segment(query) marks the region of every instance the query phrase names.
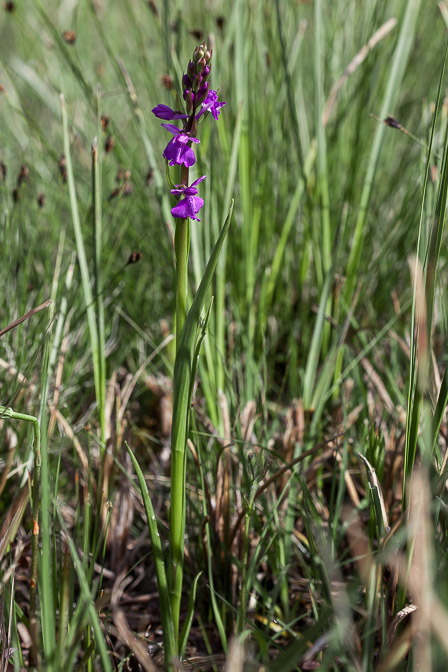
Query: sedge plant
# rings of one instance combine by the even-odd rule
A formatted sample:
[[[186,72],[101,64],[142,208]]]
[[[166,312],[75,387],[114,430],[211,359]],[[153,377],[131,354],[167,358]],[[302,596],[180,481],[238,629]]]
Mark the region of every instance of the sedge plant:
[[[162,127],[173,135],[162,154],[167,166],[167,178],[171,193],[178,201],[170,211],[175,220],[174,244],[176,269],[175,280],[176,307],[175,311],[176,351],[173,384],[173,413],[171,437],[171,500],[169,535],[169,554],[166,570],[163,564],[159,537],[153,509],[141,473],[133,456],[133,462],[139,476],[139,483],[143,493],[150,535],[157,558],[157,576],[161,600],[160,605],[164,624],[165,666],[170,667],[174,658],[182,658],[191,624],[192,603],[181,633],[179,633],[183,578],[184,540],[186,517],[186,450],[189,427],[189,416],[197,359],[204,337],[210,309],[206,312],[206,318],[201,321],[201,313],[205,305],[206,297],[230,222],[230,211],[218,238],[191,306],[188,311],[188,265],[190,246],[190,220],[200,221],[198,214],[205,202],[198,194],[198,187],[206,178],[205,174],[189,184],[189,170],[197,160],[192,146],[201,143],[196,136],[203,121],[211,115],[216,122],[225,103],[219,101],[217,92],[210,88],[210,77],[212,53],[204,43],[196,48],[182,79],[182,91],[177,100],[177,110],[161,103],[152,109],[154,115],[165,122],[182,122],[182,129],[172,123],[161,123]],[[179,183],[175,183],[170,174],[170,167],[179,173]]]

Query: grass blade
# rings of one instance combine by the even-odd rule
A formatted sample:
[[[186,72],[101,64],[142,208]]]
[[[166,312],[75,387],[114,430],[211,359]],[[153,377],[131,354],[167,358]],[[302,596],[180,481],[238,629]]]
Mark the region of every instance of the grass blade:
[[[416,331],[420,326],[420,337],[424,339],[428,351],[419,353],[426,361],[426,370],[428,366],[434,307],[434,293],[436,268],[440,252],[441,238],[445,219],[448,189],[448,135],[445,136],[442,177],[439,188],[430,240],[427,252],[425,268],[426,276],[425,280],[424,295],[421,300],[425,302],[425,323],[418,325],[417,304],[419,290],[424,291],[418,285],[419,274],[417,272],[420,256],[420,247],[421,233],[425,212],[425,201],[429,176],[430,158],[436,129],[436,125],[442,97],[444,76],[448,55],[448,43],[447,43],[440,77],[436,105],[432,125],[423,189],[418,242],[417,249],[412,308],[411,357],[407,409],[406,441],[405,450],[405,462],[403,484],[403,506],[406,500],[405,495],[414,465],[416,452],[423,390],[421,385],[422,375],[425,379],[429,374],[428,370],[422,371],[422,362],[417,366],[417,357],[419,346],[418,340],[415,336]],[[441,410],[438,404],[433,420],[433,436],[432,445],[434,448]],[[442,383],[441,394],[444,389]],[[439,398],[443,400],[443,395]]]
[[[181,633],[179,645],[180,656],[181,660],[184,658],[185,651],[193,619],[197,588],[198,581],[202,574],[202,571],[195,576],[190,592],[189,603],[187,613]]]
[[[163,630],[163,635],[165,651],[165,658],[167,662],[171,661],[176,654],[175,639],[168,588],[162,548],[156,518],[144,476],[139,464],[127,443],[126,447],[134,467],[139,482],[140,490],[143,499],[155,562],[160,603],[160,608]]]
[[[91,281],[82,233],[77,200],[73,170],[71,159],[67,112],[64,94],[61,94],[61,103],[64,145],[64,152],[66,161],[67,179],[74,232],[83,290],[86,309],[93,363],[95,384],[96,399],[99,405],[101,398],[101,377],[100,356],[98,342],[97,320],[95,313],[95,307],[91,285]]]
[[[352,295],[356,285],[361,259],[364,240],[366,233],[366,225],[372,191],[385,133],[387,129],[384,124],[379,124],[376,130],[363,187],[358,215],[353,236],[353,240],[347,266],[347,281],[344,291],[347,303],[350,303]],[[394,106],[408,60],[411,49],[420,8],[421,0],[409,0],[406,4],[405,11],[397,43],[393,57],[387,86],[381,107],[380,118],[384,119],[390,113]]]
[[[74,543],[68,534],[63,517],[58,507],[57,513],[61,527],[65,533],[67,542],[79,582],[81,593],[86,602],[91,625],[95,636],[95,643],[98,648],[102,663],[105,672],[112,672],[112,668],[110,660],[98,614],[96,612],[88,581]]]

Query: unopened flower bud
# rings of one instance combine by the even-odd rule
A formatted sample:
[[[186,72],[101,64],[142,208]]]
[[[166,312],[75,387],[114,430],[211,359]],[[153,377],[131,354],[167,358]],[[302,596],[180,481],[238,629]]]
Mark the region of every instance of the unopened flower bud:
[[[196,92],[200,89],[202,82],[203,77],[199,74],[197,74],[194,79],[192,87],[194,92]]]
[[[206,66],[206,62],[205,58],[201,58],[198,64],[198,69],[201,73],[203,70]]]
[[[188,74],[184,74],[183,77],[182,81],[183,89],[184,91],[190,89],[192,85],[192,82]]]
[[[204,102],[207,96],[209,90],[210,84],[206,81],[199,89],[196,95],[195,101],[196,103],[196,107],[197,107]]]
[[[204,67],[203,73],[203,77],[204,79],[208,77],[210,73],[211,67],[208,65]]]
[[[196,72],[196,68],[195,63],[191,60],[190,60],[187,67],[187,72],[191,79],[194,76]]]
[[[191,89],[186,92],[187,93],[186,98],[186,102],[187,114],[191,115],[193,113],[195,96],[192,89]]]
[[[211,59],[212,55],[212,51],[211,50],[206,52],[205,57],[206,62],[209,63]]]

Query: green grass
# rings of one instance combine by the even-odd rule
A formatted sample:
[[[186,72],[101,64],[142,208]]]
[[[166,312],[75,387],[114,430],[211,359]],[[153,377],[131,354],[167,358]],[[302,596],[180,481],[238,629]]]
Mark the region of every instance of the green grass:
[[[448,658],[447,506],[447,255],[444,222],[448,185],[445,50],[448,5],[411,0],[335,1],[126,2],[43,3],[37,0],[0,7],[0,408],[9,409],[0,419],[0,624],[1,670],[162,670],[174,651],[182,651],[184,669],[223,670],[257,669],[276,670],[445,670]],[[176,298],[172,204],[162,154],[168,136],[150,110],[160,102],[176,107],[175,92],[192,51],[204,39],[214,47],[212,81],[225,104],[217,123],[203,124],[190,182],[205,174],[201,223],[192,221],[187,308],[194,306],[180,359],[175,363]],[[169,544],[183,563],[183,580],[170,577]],[[170,435],[173,403],[174,500],[170,513]],[[232,223],[217,258],[216,242],[234,200]],[[30,585],[37,558],[37,603]],[[40,432],[40,473],[33,428]],[[392,114],[403,130],[381,123]],[[66,29],[77,33],[73,45],[63,39]],[[142,253],[137,263],[128,263],[131,253]],[[186,490],[177,489],[186,472]]]

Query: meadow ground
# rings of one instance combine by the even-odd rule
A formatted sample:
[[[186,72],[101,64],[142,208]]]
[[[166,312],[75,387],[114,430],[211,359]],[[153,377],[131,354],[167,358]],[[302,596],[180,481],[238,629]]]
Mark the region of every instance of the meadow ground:
[[[0,670],[251,670],[418,671],[447,670],[448,638],[447,347],[447,254],[444,224],[448,186],[448,107],[445,77],[448,1],[416,0],[222,0],[186,1],[29,0],[2,3],[0,10],[0,567]],[[189,240],[178,233],[188,220],[175,220],[163,151],[170,137],[150,110],[160,103],[179,109],[185,104],[177,93],[193,50],[205,40],[213,52],[210,79],[224,105],[217,121],[206,113],[188,182],[207,176],[197,187],[204,202],[199,221],[190,221],[190,265],[174,273]],[[173,166],[168,178],[178,185],[186,174]],[[189,312],[181,337],[186,289]]]

